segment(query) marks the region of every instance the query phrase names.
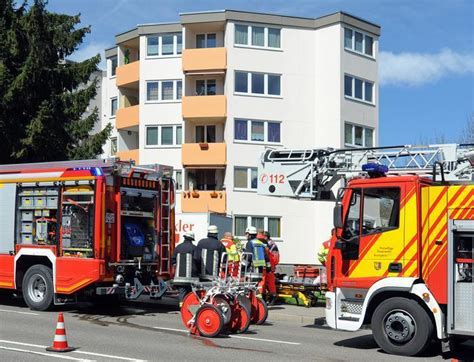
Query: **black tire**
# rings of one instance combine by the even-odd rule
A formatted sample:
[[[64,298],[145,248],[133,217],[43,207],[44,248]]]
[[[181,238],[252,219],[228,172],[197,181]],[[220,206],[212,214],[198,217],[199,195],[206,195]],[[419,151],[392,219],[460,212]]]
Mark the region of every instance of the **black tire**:
[[[433,334],[433,324],[427,312],[414,300],[401,297],[395,297],[384,301],[377,307],[373,314],[371,323],[374,338],[378,345],[387,353],[405,356],[413,356],[421,353],[426,349],[430,342]]]
[[[22,283],[22,288],[23,298],[25,302],[32,310],[43,311],[50,309],[53,305],[54,291],[52,271],[50,268],[43,265],[34,265],[28,269],[24,276]]]

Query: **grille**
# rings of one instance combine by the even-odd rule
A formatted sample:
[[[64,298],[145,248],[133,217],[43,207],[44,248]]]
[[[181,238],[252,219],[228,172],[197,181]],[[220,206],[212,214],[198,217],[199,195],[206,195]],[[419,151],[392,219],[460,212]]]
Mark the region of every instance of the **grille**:
[[[359,316],[362,312],[362,308],[363,304],[362,302],[356,302],[342,301],[341,306],[341,311],[344,312],[354,314],[359,314]]]

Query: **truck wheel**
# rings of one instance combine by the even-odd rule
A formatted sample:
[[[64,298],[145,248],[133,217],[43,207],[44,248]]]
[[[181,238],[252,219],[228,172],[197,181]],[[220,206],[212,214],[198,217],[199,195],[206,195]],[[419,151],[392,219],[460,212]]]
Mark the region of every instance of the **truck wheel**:
[[[408,356],[416,355],[424,351],[430,342],[433,332],[433,325],[429,316],[423,308],[415,301],[410,299],[399,297],[395,297],[384,301],[377,307],[372,317],[371,324],[374,338],[378,345],[387,353]]]
[[[33,310],[44,311],[49,309],[53,303],[54,292],[52,271],[50,268],[43,265],[34,265],[28,269],[24,276],[22,283],[22,291],[24,300],[29,307]]]

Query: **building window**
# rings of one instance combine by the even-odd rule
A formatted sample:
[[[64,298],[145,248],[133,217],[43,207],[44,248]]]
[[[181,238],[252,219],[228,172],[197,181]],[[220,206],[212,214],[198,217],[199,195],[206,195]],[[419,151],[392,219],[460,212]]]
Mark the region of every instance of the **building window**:
[[[252,46],[256,46],[263,47],[265,46],[265,35],[264,37],[265,31],[265,27],[253,26],[251,27],[252,35],[252,43],[251,41]]]
[[[347,28],[344,28],[344,48],[350,50],[373,57],[373,37],[362,32]]]
[[[241,238],[245,238],[245,231],[247,227],[252,226],[269,232],[272,239],[281,239],[281,217],[256,216],[252,216],[236,215],[234,218],[234,235]]]
[[[281,143],[281,123],[279,122],[253,120],[235,119],[234,130],[234,140],[239,141],[245,141],[257,143]]]
[[[153,102],[166,101],[176,101],[182,98],[182,80],[168,80],[164,81],[147,81],[147,101]]]
[[[276,74],[260,73],[253,73],[249,72],[235,71],[235,93],[257,95],[281,96],[281,75]]]
[[[344,136],[344,142],[346,146],[355,147],[374,147],[374,130],[371,128],[361,126],[349,123],[345,123]]]
[[[344,75],[344,95],[349,98],[352,98],[374,104],[373,95],[373,91],[374,83],[358,78],[354,77],[350,75]]]
[[[178,125],[162,125],[158,126],[146,126],[146,146],[154,147],[159,146],[167,147],[174,146],[178,146],[182,144],[182,126]]]
[[[153,35],[147,36],[147,56],[154,57],[166,56],[170,56],[177,55],[182,53],[182,33],[171,33],[169,34],[157,35]]]
[[[110,58],[111,68],[111,77],[116,76],[116,69],[118,65],[118,60],[117,56],[114,56]]]
[[[183,182],[183,177],[182,170],[174,170],[174,179],[176,183],[176,191],[180,191],[184,188],[182,188]]]
[[[201,126],[196,126],[196,143],[215,143],[216,141],[216,126],[214,125],[199,125]]]
[[[258,168],[248,167],[234,167],[234,189],[239,190],[256,190],[257,188],[258,172]]]
[[[270,48],[281,49],[281,28],[276,28],[266,27],[254,25],[235,24],[234,45],[253,47],[260,48]]]
[[[110,109],[111,115],[113,118],[116,114],[116,113],[118,106],[118,101],[117,97],[113,97],[115,98],[111,98],[111,107]]]
[[[205,80],[196,80],[196,95],[200,96],[207,95],[216,95],[216,80],[214,79],[209,79]]]
[[[176,96],[178,100],[182,99],[182,81],[177,81],[177,94]]]
[[[197,34],[196,37],[196,48],[214,48],[217,46],[216,41],[216,33],[210,33],[206,34]]]
[[[112,137],[111,140],[111,144],[110,155],[112,156],[116,155],[117,151],[117,137]]]

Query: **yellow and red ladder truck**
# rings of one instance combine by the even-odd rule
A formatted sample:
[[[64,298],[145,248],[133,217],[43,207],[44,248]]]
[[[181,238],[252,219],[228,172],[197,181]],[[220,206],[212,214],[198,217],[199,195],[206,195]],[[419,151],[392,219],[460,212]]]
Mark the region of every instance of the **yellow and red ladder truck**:
[[[172,169],[168,166],[154,165],[139,167],[129,162],[108,159],[8,165],[0,166],[0,288],[21,293],[27,305],[34,310],[46,310],[52,306],[75,302],[78,297],[92,297],[99,300],[112,295],[132,299],[144,294],[158,299],[166,290],[166,280],[170,278],[171,268],[171,258],[174,248],[174,183],[170,177]]]
[[[260,162],[258,193],[268,195],[317,200],[336,200],[333,217],[335,232],[331,242],[326,264],[329,290],[326,294],[326,321],[331,328],[353,331],[370,324],[376,342],[385,352],[402,355],[415,355],[422,352],[433,338],[440,340],[444,351],[453,346],[450,342],[474,337],[474,284],[472,278],[474,242],[474,145],[443,144],[426,146],[403,146],[357,149],[265,150]],[[340,186],[338,193],[332,192]]]

